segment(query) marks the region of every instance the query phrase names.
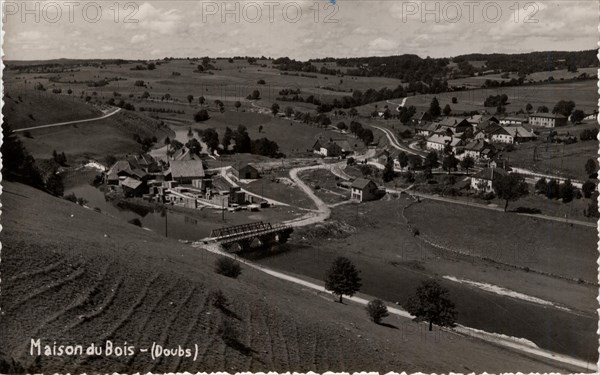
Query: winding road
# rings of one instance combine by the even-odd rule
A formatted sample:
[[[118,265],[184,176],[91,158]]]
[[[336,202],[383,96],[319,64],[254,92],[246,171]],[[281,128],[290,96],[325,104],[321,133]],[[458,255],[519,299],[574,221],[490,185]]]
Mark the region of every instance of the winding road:
[[[96,121],[101,120],[112,116],[121,111],[121,108],[118,107],[100,117],[88,119],[63,122],[43,125],[33,127],[25,128],[14,130],[14,132],[20,132],[34,130],[38,129],[56,127],[70,125],[75,124]]]

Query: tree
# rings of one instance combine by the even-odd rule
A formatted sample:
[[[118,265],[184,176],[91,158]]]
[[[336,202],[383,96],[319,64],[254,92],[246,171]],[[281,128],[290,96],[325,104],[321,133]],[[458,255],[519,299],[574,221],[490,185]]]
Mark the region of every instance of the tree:
[[[446,105],[443,110],[443,114],[446,116],[448,116],[451,112],[452,110],[449,104],[446,104]]]
[[[274,116],[276,116],[279,111],[280,107],[277,103],[273,103],[271,107],[271,111]]]
[[[191,138],[186,144],[186,146],[191,154],[199,156],[202,149],[202,147],[200,143],[196,138]]]
[[[457,104],[458,102],[458,101],[457,97],[452,97],[451,102],[452,100],[452,104]]]
[[[379,299],[374,299],[367,304],[366,309],[368,315],[373,322],[380,325],[382,319],[390,315],[389,314],[387,307],[384,302]]]
[[[525,108],[528,113],[532,111],[533,107],[530,103],[527,103],[526,108]]]
[[[593,174],[597,172],[598,168],[598,166],[595,160],[591,158],[587,160],[584,167],[586,172],[588,176]]]
[[[574,109],[576,105],[574,101],[570,101],[560,100],[554,107],[552,113],[556,114],[560,114],[566,117],[569,117]]]
[[[292,107],[288,106],[287,106],[284,111],[286,117],[291,118],[294,113],[294,109]]]
[[[515,201],[522,197],[526,196],[528,193],[528,186],[523,177],[523,176],[513,173],[505,176],[503,175],[497,175],[496,180],[493,181],[493,187],[496,194],[499,199],[505,200],[504,212],[506,212],[508,207],[509,201]]]
[[[241,106],[241,102],[240,101],[236,101],[234,104],[234,106],[236,109],[237,112]]]
[[[219,136],[215,129],[211,128],[208,128],[203,131],[202,136],[202,140],[207,146],[211,151],[213,151],[217,149],[219,144]]]
[[[191,104],[191,102],[192,102],[194,98],[193,95],[189,94],[191,95],[187,95],[187,99],[189,104]]]
[[[339,122],[336,126],[339,130],[343,130],[342,131],[347,129],[347,125],[343,122]]]
[[[472,168],[475,164],[475,163],[474,159],[470,156],[466,156],[461,160],[460,165],[464,170],[465,168],[467,175],[468,173],[470,168]]]
[[[207,110],[203,109],[199,110],[194,116],[194,120],[197,122],[205,121],[209,119],[210,117]]]
[[[239,125],[234,135],[235,143],[235,152],[240,153],[247,153],[251,152],[251,140],[248,134],[246,127],[242,125]]]
[[[240,263],[228,257],[221,256],[215,260],[215,272],[222,275],[232,278],[237,278],[241,273],[241,268]]]
[[[592,195],[590,204],[589,204],[587,209],[584,210],[584,215],[588,217],[600,218],[600,213],[598,209],[598,198],[599,194],[596,190]]]
[[[226,128],[222,139],[222,143],[224,151],[227,152],[231,143],[231,141],[233,137],[233,132],[231,128],[227,127]]]
[[[545,194],[546,194],[547,189],[548,185],[546,178],[542,177],[536,183],[534,187],[536,193]]]
[[[428,111],[431,116],[435,118],[435,117],[439,117],[441,113],[441,108],[438,100],[435,96],[430,103],[429,111]]]
[[[400,166],[403,170],[408,164],[409,159],[407,154],[403,151],[401,151],[398,155],[398,161],[400,165]]]
[[[451,170],[456,170],[459,163],[458,159],[453,155],[449,155],[445,157],[444,158],[442,162],[442,168],[448,172],[448,174],[449,174]]]
[[[393,161],[392,158],[388,158],[388,159],[385,166],[383,171],[382,178],[384,182],[388,182],[393,180],[395,176],[393,165]]]
[[[366,144],[364,145],[368,145],[372,143],[374,139],[374,137],[373,133],[371,129],[366,129],[362,128],[359,130],[358,137]]]
[[[570,118],[571,122],[575,125],[580,123],[585,117],[585,113],[581,110],[574,110],[571,114]]]
[[[199,104],[202,105],[206,102],[204,101],[206,101],[204,96],[200,96],[198,99]]]
[[[568,203],[572,201],[575,195],[575,189],[570,179],[568,179],[559,186],[559,195],[562,200],[563,203]]]
[[[422,165],[422,159],[420,156],[411,154],[411,155],[408,156],[408,161],[410,168],[414,170],[420,168]]]
[[[543,105],[538,107],[536,112],[541,113],[547,113],[549,112],[549,108],[546,106]]]
[[[582,192],[584,197],[586,198],[590,198],[596,189],[596,185],[593,181],[589,180],[587,180],[582,186]]]
[[[251,100],[256,100],[260,99],[260,94],[259,90],[253,90],[252,92],[247,98]]]
[[[439,162],[437,153],[434,151],[430,151],[426,156],[424,165],[426,168],[433,169],[438,167],[439,166]]]
[[[352,296],[359,291],[362,284],[359,276],[359,272],[351,261],[344,257],[337,257],[334,261],[327,272],[325,280],[325,289],[332,292],[335,295],[339,296],[339,301],[341,304],[343,295]]]
[[[2,124],[3,140],[0,150],[3,157],[2,174],[4,178],[10,181],[15,181],[23,183],[39,189],[43,189],[44,185],[42,177],[40,172],[36,165],[35,160],[29,153],[7,123]]]
[[[427,321],[429,324],[429,332],[434,324],[441,326],[453,326],[455,322],[457,314],[454,303],[449,298],[449,291],[434,280],[426,280],[416,289],[416,294],[409,299],[406,308],[409,313],[415,316],[419,320]]]
[[[548,199],[555,199],[559,197],[559,186],[558,182],[554,179],[552,179],[547,183],[546,188],[546,190],[545,194]]]
[[[353,107],[349,109],[349,115],[352,117],[354,117],[358,115],[358,111]]]

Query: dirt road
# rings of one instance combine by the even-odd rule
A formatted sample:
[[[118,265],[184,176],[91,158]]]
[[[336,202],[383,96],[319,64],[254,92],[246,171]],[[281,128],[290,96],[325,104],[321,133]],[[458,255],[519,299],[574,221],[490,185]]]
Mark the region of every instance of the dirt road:
[[[121,108],[117,108],[100,117],[89,119],[71,121],[51,124],[43,125],[15,130],[15,132],[20,132],[46,128],[62,126],[76,124],[80,123],[96,121],[104,119],[110,117],[122,110]]]

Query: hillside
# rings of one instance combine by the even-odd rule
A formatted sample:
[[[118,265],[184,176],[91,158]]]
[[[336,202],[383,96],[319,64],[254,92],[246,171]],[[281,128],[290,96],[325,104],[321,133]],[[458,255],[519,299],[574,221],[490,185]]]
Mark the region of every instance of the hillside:
[[[246,268],[237,280],[217,275],[212,270],[214,256],[60,199],[55,198],[23,185],[4,182],[2,198],[2,302],[3,314],[0,319],[0,353],[30,371],[88,372],[93,371],[143,372],[240,370],[345,371],[371,370],[386,371],[514,371],[541,372],[574,370],[540,362],[475,340],[447,333],[420,331],[426,326],[392,317],[385,319],[390,326],[377,326],[370,322],[361,306],[335,304],[330,296],[309,291]],[[139,353],[130,357],[42,357],[35,359],[28,354],[30,338],[39,338],[48,343],[71,344],[111,341],[149,347],[153,341],[170,347],[199,345],[198,361],[173,357],[152,361],[148,355]],[[210,305],[207,296],[214,289],[221,289],[231,303],[228,310],[220,311]],[[218,330],[226,324],[239,333],[227,346]]]
[[[81,160],[87,160],[91,158],[102,160],[108,155],[122,155],[135,152],[141,152],[141,145],[133,138],[136,133],[141,139],[156,137],[160,146],[165,138],[174,134],[167,126],[158,121],[137,113],[123,110],[113,116],[97,121],[58,127],[30,130],[30,138],[19,132],[19,135],[26,148],[32,153],[35,158],[49,158],[54,150],[65,153],[69,158],[70,162]]]
[[[47,91],[18,90],[13,92],[9,91],[4,96],[4,106],[2,110],[4,117],[4,121],[10,124],[13,129],[18,129],[38,126],[47,124],[92,118],[101,116],[103,114],[97,108],[89,104],[86,104],[78,98],[72,97],[65,95],[57,95]]]

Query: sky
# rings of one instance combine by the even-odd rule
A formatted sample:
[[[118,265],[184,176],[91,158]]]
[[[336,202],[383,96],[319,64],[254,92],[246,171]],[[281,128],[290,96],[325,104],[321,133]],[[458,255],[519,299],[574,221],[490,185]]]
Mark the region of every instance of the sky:
[[[599,2],[594,0],[526,1],[501,0],[491,1],[418,1],[388,0],[208,1],[193,0],[173,1],[54,1],[3,1],[4,58],[8,60],[37,60],[57,58],[90,58],[156,59],[167,57],[217,57],[246,56],[289,57],[301,60],[312,58],[402,55],[408,53],[426,57],[449,57],[470,53],[513,53],[555,50],[574,51],[598,48]]]

